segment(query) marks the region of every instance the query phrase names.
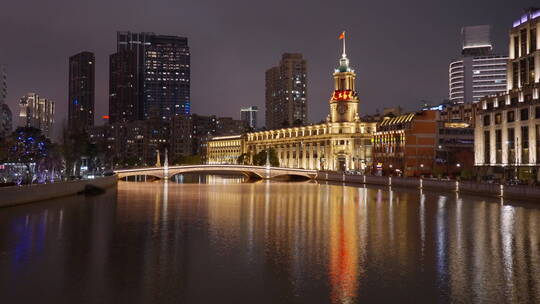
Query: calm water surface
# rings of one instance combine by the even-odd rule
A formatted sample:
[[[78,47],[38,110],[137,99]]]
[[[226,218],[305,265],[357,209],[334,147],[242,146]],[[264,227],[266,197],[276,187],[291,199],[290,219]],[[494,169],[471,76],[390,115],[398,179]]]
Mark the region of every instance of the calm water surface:
[[[540,303],[540,209],[535,205],[445,193],[426,192],[410,189],[368,188],[310,183],[241,183],[241,179],[208,176],[200,179],[148,183],[120,182],[118,188],[96,197],[72,197],[36,204],[0,209],[0,303],[420,303]]]

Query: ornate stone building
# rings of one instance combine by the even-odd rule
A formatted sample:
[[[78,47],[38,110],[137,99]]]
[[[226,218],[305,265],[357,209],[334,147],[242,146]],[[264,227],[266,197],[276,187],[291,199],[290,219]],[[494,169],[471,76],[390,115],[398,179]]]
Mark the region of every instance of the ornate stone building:
[[[321,124],[248,133],[235,138],[223,137],[213,138],[208,144],[208,163],[216,164],[223,163],[234,163],[243,153],[246,163],[252,163],[254,155],[269,149],[275,149],[281,167],[344,171],[349,170],[363,171],[372,166],[372,137],[376,129],[376,123],[368,122],[362,122],[359,117],[359,100],[355,85],[356,73],[350,68],[348,59],[345,52],[345,41],[343,41],[343,54],[339,61],[339,66],[333,74],[335,89],[329,102],[330,112],[326,122]]]
[[[483,176],[492,176],[498,179],[540,181],[540,34],[540,9],[529,9],[514,23],[509,35],[509,51],[507,93],[484,97],[480,102],[480,107],[476,114],[475,137],[475,164],[479,170],[479,174]]]

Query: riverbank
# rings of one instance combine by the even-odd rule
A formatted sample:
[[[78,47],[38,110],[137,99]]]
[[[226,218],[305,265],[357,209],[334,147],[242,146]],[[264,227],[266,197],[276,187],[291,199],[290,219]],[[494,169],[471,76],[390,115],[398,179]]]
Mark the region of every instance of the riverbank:
[[[397,177],[368,176],[360,175],[350,175],[334,172],[319,172],[317,176],[317,180],[342,182],[375,185],[383,185],[388,186],[420,188],[428,190],[438,190],[452,192],[456,191],[476,194],[493,197],[500,197],[517,199],[540,200],[540,187],[513,185],[514,186],[496,184],[480,183],[472,181],[441,180]]]
[[[29,203],[41,201],[60,197],[74,195],[79,192],[84,191],[86,186],[90,185],[101,188],[108,188],[117,184],[117,175],[111,176],[101,177],[89,180],[81,180],[61,182],[49,184],[40,184],[24,186],[13,186],[0,188],[0,208],[5,207]]]

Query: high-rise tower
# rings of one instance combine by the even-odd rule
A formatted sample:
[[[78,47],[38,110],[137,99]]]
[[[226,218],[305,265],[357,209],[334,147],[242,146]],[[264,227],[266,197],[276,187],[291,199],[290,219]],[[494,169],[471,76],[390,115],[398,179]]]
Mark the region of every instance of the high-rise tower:
[[[68,125],[71,130],[76,129],[83,130],[94,125],[94,104],[95,82],[95,58],[93,53],[89,52],[82,52],[69,57],[69,89],[68,112]]]
[[[44,135],[48,137],[52,137],[52,130],[54,122],[55,104],[53,100],[41,97],[35,93],[28,93],[20,99],[19,105],[20,109],[19,120],[19,126],[26,127],[33,127],[41,130]]]
[[[282,56],[279,66],[270,68],[266,72],[266,129],[274,129],[282,127],[298,126],[307,124],[307,64],[301,53],[285,53]]]
[[[346,55],[345,34],[343,33],[340,37],[343,42],[343,52],[339,62],[339,67],[335,71],[333,75],[335,88],[330,101],[330,109],[329,122],[336,123],[355,122],[359,121],[358,109],[359,103],[359,99],[357,95],[355,85],[356,73],[349,66],[349,60]]]
[[[156,118],[168,120],[177,115],[190,114],[190,52],[187,38],[175,36],[158,35],[154,33],[142,33],[118,32],[117,41],[117,53],[111,56],[111,81],[109,105],[111,111],[111,118],[118,120],[124,120]]]
[[[466,103],[477,102],[483,97],[503,92],[506,90],[507,67],[506,67],[508,56],[501,54],[494,54],[492,50],[492,45],[490,37],[490,25],[481,25],[477,26],[467,26],[462,28],[462,57],[451,62],[449,66],[449,100],[453,103]]]

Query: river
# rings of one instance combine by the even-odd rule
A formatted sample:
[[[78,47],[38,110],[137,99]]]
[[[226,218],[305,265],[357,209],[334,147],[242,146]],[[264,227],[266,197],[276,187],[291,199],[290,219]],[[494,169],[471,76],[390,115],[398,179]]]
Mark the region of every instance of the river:
[[[412,189],[302,182],[244,182],[241,177],[193,176],[165,182],[119,182],[118,187],[95,197],[74,196],[45,202],[0,209],[0,303],[380,303],[487,303],[540,303],[540,205],[448,193],[424,192]]]

